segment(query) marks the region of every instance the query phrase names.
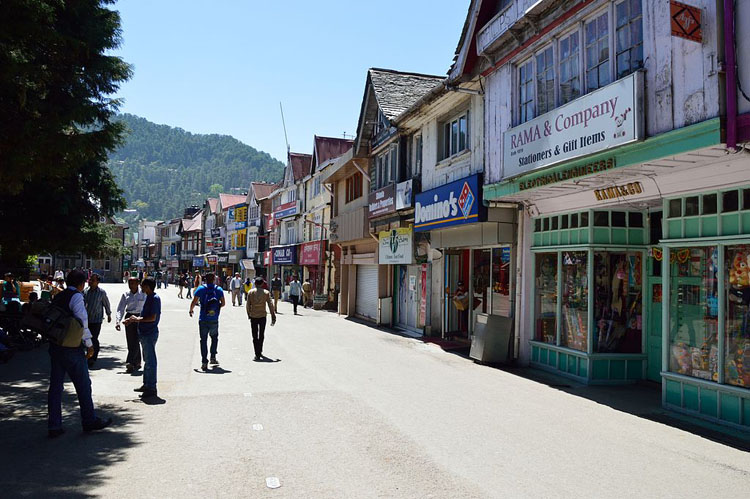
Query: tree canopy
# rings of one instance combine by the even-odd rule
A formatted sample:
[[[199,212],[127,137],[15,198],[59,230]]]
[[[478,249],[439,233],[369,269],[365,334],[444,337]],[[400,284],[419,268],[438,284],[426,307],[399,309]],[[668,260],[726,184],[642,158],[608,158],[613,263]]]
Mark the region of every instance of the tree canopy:
[[[94,255],[106,242],[106,232],[96,227],[102,217],[116,213],[125,208],[125,200],[107,164],[108,156],[121,142],[124,126],[113,119],[120,103],[114,96],[120,84],[131,76],[131,67],[120,58],[109,53],[121,43],[120,13],[108,8],[114,0],[79,0],[72,2],[53,0],[2,0],[0,4],[0,149],[0,183],[4,192],[0,199],[0,219],[3,225],[0,235],[0,257],[6,266],[22,261],[30,253],[59,251],[84,251]]]

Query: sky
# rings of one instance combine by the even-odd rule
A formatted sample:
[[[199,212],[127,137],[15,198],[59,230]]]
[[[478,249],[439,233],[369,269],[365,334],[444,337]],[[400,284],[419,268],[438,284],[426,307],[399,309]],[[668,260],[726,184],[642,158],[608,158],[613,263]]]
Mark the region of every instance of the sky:
[[[191,132],[228,134],[286,163],[286,148],[279,106],[282,102],[289,142],[292,152],[312,153],[313,135],[342,137],[344,133],[355,135],[368,67],[377,67],[444,76],[451,65],[470,0],[322,0],[316,1],[230,0],[119,0],[114,6],[122,16],[123,44],[115,53],[134,66],[134,77],[122,85],[117,95],[124,100],[120,111],[135,114],[154,122],[179,127]]]

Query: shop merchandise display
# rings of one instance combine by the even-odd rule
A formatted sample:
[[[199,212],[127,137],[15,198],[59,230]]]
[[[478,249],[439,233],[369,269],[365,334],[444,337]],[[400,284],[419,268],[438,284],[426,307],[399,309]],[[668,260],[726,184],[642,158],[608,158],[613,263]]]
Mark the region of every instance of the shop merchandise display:
[[[595,306],[594,315],[596,328],[594,345],[597,352],[640,353],[642,349],[641,343],[642,333],[642,259],[640,253],[618,253],[602,252],[595,254]]]
[[[750,387],[750,245],[739,245],[726,248],[725,261],[732,262],[727,270],[728,284],[728,297],[726,306],[725,359],[724,370],[725,382],[732,385]]]
[[[537,331],[536,336],[537,341],[554,344],[556,341],[556,319],[557,297],[557,254],[551,253],[537,255],[536,290]]]
[[[565,252],[563,256],[563,272],[562,321],[563,326],[562,345],[570,348],[582,351],[587,351],[588,343],[588,289],[587,266],[587,252]]]

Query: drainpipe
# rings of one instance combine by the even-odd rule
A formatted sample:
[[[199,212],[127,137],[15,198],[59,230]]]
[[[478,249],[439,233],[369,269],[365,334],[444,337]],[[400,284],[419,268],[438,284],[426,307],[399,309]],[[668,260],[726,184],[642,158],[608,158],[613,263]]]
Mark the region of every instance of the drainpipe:
[[[737,151],[737,86],[736,63],[735,45],[734,0],[724,0],[724,46],[726,73],[725,77],[726,91],[726,148]]]

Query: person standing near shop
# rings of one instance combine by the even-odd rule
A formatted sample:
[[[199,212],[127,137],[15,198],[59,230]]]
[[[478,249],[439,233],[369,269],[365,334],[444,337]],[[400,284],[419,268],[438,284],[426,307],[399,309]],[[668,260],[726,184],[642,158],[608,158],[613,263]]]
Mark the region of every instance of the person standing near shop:
[[[184,274],[179,274],[178,279],[178,298],[182,299],[183,297],[183,291],[186,284],[186,279]]]
[[[290,298],[292,302],[293,306],[294,315],[298,315],[297,310],[298,305],[300,301],[303,291],[297,275],[295,274],[292,279],[289,285],[290,286],[289,291]]]
[[[134,323],[138,326],[138,337],[142,348],[144,364],[143,385],[133,390],[141,393],[141,398],[157,397],[157,359],[155,347],[159,333],[158,326],[161,313],[161,303],[160,298],[155,292],[156,284],[154,278],[146,278],[141,283],[141,288],[146,297],[141,314],[127,318],[123,323],[127,326]]]
[[[235,306],[235,302],[238,301],[239,306],[242,306],[243,288],[243,284],[239,273],[235,273],[233,278],[229,282],[229,287],[231,292],[232,298],[232,305]]]
[[[214,365],[218,364],[217,355],[219,327],[219,317],[221,308],[225,306],[225,300],[222,287],[215,285],[215,277],[213,273],[206,274],[206,275],[206,281],[205,285],[201,285],[194,293],[194,297],[191,303],[189,313],[190,317],[193,317],[194,307],[200,302],[199,324],[200,344],[202,359],[201,370],[206,371],[208,367],[208,349],[207,342],[209,335],[211,338],[210,354],[211,353],[210,363]]]
[[[278,273],[276,273],[274,278],[271,281],[271,292],[273,296],[274,304],[274,310],[278,310],[278,302],[280,298],[282,289],[282,282]]]
[[[255,286],[247,296],[246,307],[248,318],[251,322],[251,330],[255,356],[253,361],[261,361],[264,357],[262,353],[266,323],[267,319],[266,306],[270,312],[272,318],[271,325],[275,325],[276,321],[276,317],[275,308],[271,300],[271,294],[263,287],[264,279],[261,277],[256,277],[255,282]]]
[[[93,355],[94,351],[83,294],[87,276],[85,272],[76,270],[69,273],[67,277],[67,288],[56,295],[51,303],[62,308],[72,315],[82,328],[81,345],[74,347],[65,347],[50,343],[49,347],[50,363],[50,382],[48,394],[48,434],[52,439],[65,433],[62,427],[62,396],[66,373],[73,383],[79,402],[83,430],[87,432],[100,430],[112,424],[112,418],[104,419],[97,417],[93,403],[90,377],[86,360]]]
[[[253,286],[252,283],[251,279],[248,277],[246,280],[243,285],[243,289],[244,299],[247,300],[248,293],[249,293]]]
[[[93,272],[89,277],[89,286],[84,293],[85,304],[88,316],[89,327],[92,337],[94,351],[93,355],[88,360],[88,368],[93,367],[97,359],[100,348],[99,338],[104,316],[104,312],[106,312],[108,323],[111,323],[112,317],[110,304],[106,292],[99,286],[100,282],[100,276]]]
[[[312,304],[313,287],[309,279],[307,277],[302,285],[303,295],[303,307],[305,308],[312,307],[313,303]]]
[[[116,310],[116,330],[121,331],[120,325],[123,320],[141,314],[147,296],[139,290],[139,284],[137,278],[131,276],[128,280],[129,291],[123,293]],[[138,336],[138,330],[136,322],[125,325],[125,330],[128,353],[126,360],[126,372],[131,373],[141,368],[141,349]]]

